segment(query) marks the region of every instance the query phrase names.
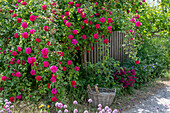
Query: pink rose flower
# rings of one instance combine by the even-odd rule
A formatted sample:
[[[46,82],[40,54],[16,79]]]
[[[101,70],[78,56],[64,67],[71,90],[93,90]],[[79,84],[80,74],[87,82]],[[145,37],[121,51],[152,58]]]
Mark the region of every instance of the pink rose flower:
[[[15,62],[18,64],[20,64],[20,60],[19,59]]]
[[[16,72],[15,76],[16,74],[16,77],[21,77],[21,73],[20,72]]]
[[[36,79],[38,81],[42,80],[41,79],[41,76],[37,76]]]
[[[98,39],[98,37],[99,37],[97,33],[95,34],[94,35],[94,39]]]
[[[35,70],[31,70],[30,73],[31,75],[35,75],[36,73],[36,71]]]
[[[104,23],[105,22],[105,18],[103,16],[101,19],[100,17],[100,22]]]
[[[1,80],[2,79],[4,81],[6,81],[7,77],[6,76],[2,76]]]
[[[53,77],[49,80],[53,83],[57,82],[56,81],[56,78],[54,77]]]
[[[111,23],[112,21],[111,17],[110,19],[109,17],[107,20],[108,23]]]
[[[71,39],[74,37],[71,35],[69,35],[68,38]]]
[[[66,63],[69,65],[73,64],[72,63],[72,61],[70,60]]]
[[[28,32],[31,34],[32,34],[36,31],[33,29],[32,29]]]
[[[73,30],[72,32],[75,36],[77,34],[77,30]]]
[[[23,32],[22,35],[23,38],[28,38],[28,33],[27,32]]]
[[[34,58],[36,57],[28,57],[27,62],[30,64],[34,63],[36,59]]]
[[[22,19],[21,21],[21,18],[17,18],[17,22],[20,23],[21,23]]]
[[[45,55],[49,54],[48,53],[48,49],[47,48],[43,48],[42,50],[42,54]]]
[[[55,95],[56,93],[57,95],[57,91],[56,88],[53,88],[51,91],[51,93]]]
[[[81,13],[81,17],[84,18],[86,17],[86,13]]]
[[[66,25],[68,27],[72,26],[71,25],[71,23],[67,22]]]
[[[84,10],[82,8],[78,8],[77,11],[77,12],[81,14]]]
[[[95,27],[97,29],[101,28],[100,27],[100,24],[96,24]]]
[[[94,23],[91,21],[89,21],[89,24],[92,25]]]
[[[25,49],[26,54],[30,54],[32,50],[31,49],[30,47],[29,47]]]
[[[24,23],[23,21],[22,26],[24,29],[28,27],[27,23],[25,21]]]
[[[49,67],[49,65],[48,61],[44,61],[43,64],[44,67]]]
[[[21,47],[17,47],[17,51],[19,52],[23,49]]]
[[[69,11],[65,12],[65,16],[69,16],[69,12],[67,12]]]
[[[79,71],[79,67],[77,65],[75,68],[75,71]]]
[[[80,7],[80,4],[77,3],[75,6],[76,7]]]
[[[57,67],[55,66],[51,66],[50,69],[52,73],[55,73],[57,71]]]
[[[29,19],[31,20],[29,21],[33,21],[31,22],[35,21],[35,16],[33,15],[31,15]]]
[[[43,55],[41,56],[45,59],[48,58],[47,55]]]
[[[60,56],[64,56],[64,52],[62,52],[61,51]]]
[[[85,18],[84,23],[87,24],[88,22],[87,18],[86,20]]]
[[[136,24],[137,27],[140,27],[141,26],[141,22],[137,21]]]
[[[133,18],[132,17],[130,21],[133,23],[135,23],[135,19]]]
[[[13,56],[16,56],[17,54],[16,50],[15,52],[14,50],[12,53]]]
[[[15,12],[12,16],[13,18],[17,16],[17,14]]]
[[[22,2],[20,1],[22,0],[18,0],[18,3]]]
[[[82,35],[82,38],[85,39],[88,37],[86,35]]]
[[[47,6],[45,5],[43,5],[42,8],[44,10],[46,10]]]
[[[48,26],[44,26],[44,31],[48,31],[49,29],[49,27]]]
[[[110,41],[108,39],[104,39],[104,43],[106,44]]]
[[[136,32],[134,30],[130,30],[130,31],[132,35]]]
[[[22,5],[27,5],[27,3],[26,2],[22,2]]]
[[[71,43],[74,45],[77,44],[77,40],[76,39],[72,39]]]
[[[19,36],[18,33],[15,33],[14,36],[16,38],[20,37]]]
[[[112,30],[112,27],[110,26],[107,27],[108,30]]]
[[[35,41],[39,43],[41,40],[42,39],[38,37],[34,40],[37,40]]]

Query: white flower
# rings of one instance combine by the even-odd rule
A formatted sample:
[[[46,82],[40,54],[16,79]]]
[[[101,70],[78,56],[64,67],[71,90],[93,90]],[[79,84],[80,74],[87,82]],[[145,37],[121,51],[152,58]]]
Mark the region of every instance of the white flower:
[[[84,113],[88,113],[87,109],[86,111],[85,109]]]
[[[68,113],[68,110],[66,109],[65,108],[64,113]]]
[[[88,102],[91,103],[92,103],[92,99],[89,99]]]
[[[103,106],[100,104],[97,106],[100,108]]]
[[[74,101],[73,104],[78,104],[78,102],[76,101]]]

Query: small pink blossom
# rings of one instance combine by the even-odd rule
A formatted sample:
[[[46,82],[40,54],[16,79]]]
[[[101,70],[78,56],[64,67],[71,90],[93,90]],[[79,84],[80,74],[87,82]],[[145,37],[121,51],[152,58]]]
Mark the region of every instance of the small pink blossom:
[[[100,17],[100,22],[104,23],[105,22],[105,18],[103,16],[101,19]]]
[[[52,73],[55,73],[57,71],[57,67],[55,66],[51,66],[50,69]]]
[[[31,70],[30,73],[31,75],[35,75],[36,73],[36,71],[35,70]]]
[[[28,38],[28,33],[27,32],[23,32],[22,35],[23,38]]]
[[[71,43],[74,45],[77,44],[77,40],[76,39],[72,39]]]
[[[15,62],[18,64],[20,64],[20,60],[19,59]]]
[[[47,48],[43,48],[42,50],[42,54],[45,55],[49,54],[48,53],[48,49]]]
[[[135,18],[131,18],[130,22],[131,21],[133,23],[135,23]]]
[[[21,47],[17,47],[17,51],[19,52],[23,49]]]
[[[112,30],[112,27],[110,26],[107,27],[108,30]]]
[[[44,10],[46,10],[47,6],[45,5],[43,5],[42,8]]]
[[[29,47],[25,49],[26,54],[30,54],[32,50],[31,49],[30,47]]]
[[[33,29],[32,29],[28,32],[31,34],[32,34],[36,31]]]
[[[84,40],[88,37],[86,35],[82,35],[82,37]]]
[[[35,16],[33,15],[31,15],[29,19],[31,20],[29,21],[33,21],[31,22],[35,21]]]
[[[49,80],[53,83],[57,82],[56,81],[56,78],[54,77],[53,77]]]
[[[15,33],[14,36],[16,38],[20,37],[19,36],[18,33]]]
[[[71,23],[67,22],[66,25],[68,27],[72,26],[71,25]]]
[[[23,21],[22,26],[24,29],[28,27],[27,23],[25,21],[24,23]]]
[[[44,67],[49,67],[49,65],[48,61],[44,61],[43,64]]]
[[[22,4],[23,5],[27,5],[27,3],[23,1]]]
[[[12,53],[13,56],[16,56],[17,54],[16,50],[15,52],[14,50]]]
[[[75,68],[75,71],[79,71],[79,67],[77,65]]]
[[[13,18],[17,16],[17,14],[15,12],[12,16]]]
[[[77,30],[73,30],[72,32],[75,36],[77,34]]]
[[[16,74],[16,77],[21,77],[21,73],[20,72],[16,72],[15,76]]]
[[[21,18],[17,18],[17,22],[20,23],[21,23],[22,19]]]
[[[137,21],[136,24],[137,27],[140,27],[141,26],[141,22]]]
[[[69,35],[68,38],[71,39],[74,37],[71,35]]]
[[[69,65],[73,64],[72,63],[72,61],[70,60],[66,63]]]

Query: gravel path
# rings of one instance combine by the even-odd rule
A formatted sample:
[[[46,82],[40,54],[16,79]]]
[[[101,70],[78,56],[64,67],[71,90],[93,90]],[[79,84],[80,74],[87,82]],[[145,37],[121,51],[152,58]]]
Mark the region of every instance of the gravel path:
[[[136,105],[134,106],[136,107],[126,111],[122,111],[122,113],[170,113],[170,81],[165,85],[167,85],[166,87],[162,89],[158,92],[152,96],[147,99]]]

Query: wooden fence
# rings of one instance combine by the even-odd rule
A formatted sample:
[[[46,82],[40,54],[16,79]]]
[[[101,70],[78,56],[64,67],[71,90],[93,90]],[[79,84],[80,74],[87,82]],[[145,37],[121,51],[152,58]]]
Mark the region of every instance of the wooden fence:
[[[122,45],[123,43],[123,39],[125,36],[125,34],[119,31],[115,31],[111,34],[113,35],[109,37],[109,44],[110,42],[109,46],[108,44],[101,47],[100,48],[98,43],[96,44],[89,45],[94,47],[94,50],[89,52],[90,53],[85,54],[85,58],[87,62],[96,63],[99,61],[103,60],[104,56],[108,56],[109,54],[109,57],[114,58],[116,60],[120,60],[118,61],[123,62],[126,56],[125,53],[124,49]]]

